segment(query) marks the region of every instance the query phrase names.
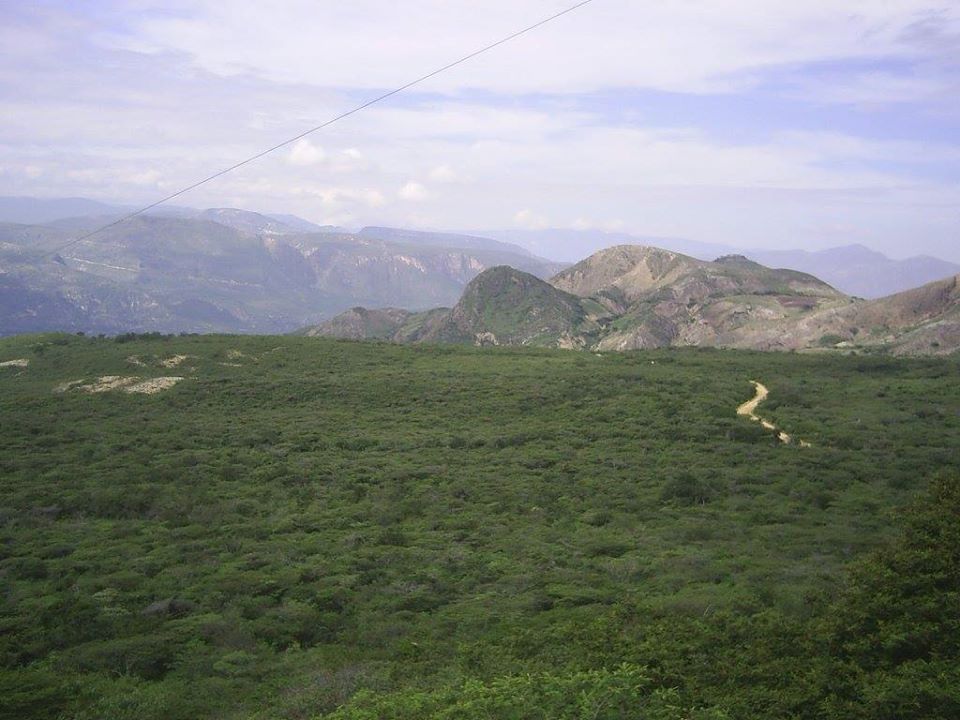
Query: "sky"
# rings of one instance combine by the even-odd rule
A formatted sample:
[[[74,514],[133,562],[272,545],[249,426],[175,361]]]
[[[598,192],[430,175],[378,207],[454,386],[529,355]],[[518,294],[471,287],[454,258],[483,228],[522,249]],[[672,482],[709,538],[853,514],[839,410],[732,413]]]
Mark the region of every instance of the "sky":
[[[763,249],[818,249],[859,242],[896,258],[925,253],[960,262],[960,3],[955,0],[595,0],[583,8],[177,199],[176,204],[295,213],[316,222],[354,227],[376,224],[428,229],[588,229],[674,237]],[[79,197],[144,205],[567,7],[575,0],[350,0],[59,0],[0,0],[0,195]]]

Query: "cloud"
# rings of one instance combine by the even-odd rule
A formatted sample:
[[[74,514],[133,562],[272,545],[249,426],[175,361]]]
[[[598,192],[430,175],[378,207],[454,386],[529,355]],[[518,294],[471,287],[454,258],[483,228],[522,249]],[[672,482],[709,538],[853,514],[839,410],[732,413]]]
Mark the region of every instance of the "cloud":
[[[356,175],[371,172],[375,172],[375,167],[359,149],[355,148],[347,148],[332,154],[326,167],[330,172],[345,175]]]
[[[730,92],[755,83],[765,68],[884,56],[938,58],[953,52],[941,40],[960,27],[960,7],[923,0],[850,0],[841,4],[833,0],[701,0],[654,4],[623,0],[597,2],[429,82],[429,89],[450,93],[467,87],[499,92],[586,92],[608,87],[644,87],[680,92]],[[355,0],[350,3],[316,3],[309,0],[279,0],[267,6],[254,0],[199,0],[173,16],[157,1],[154,12],[141,12],[114,42],[128,50],[180,53],[204,71],[226,76],[249,74],[285,83],[376,89],[395,86],[551,14],[565,5],[554,0],[489,0],[464,23],[464,2],[416,0],[399,5],[381,0]]]
[[[410,181],[403,185],[398,192],[398,196],[400,199],[412,202],[423,202],[430,198],[430,194],[426,187],[420,183],[415,181]]]
[[[570,229],[577,230],[600,230],[610,232],[622,231],[626,224],[621,220],[599,221],[595,221],[591,219],[582,217],[578,217],[570,224]]]
[[[126,175],[123,179],[132,184],[153,187],[158,187],[162,179],[161,173],[155,170],[148,170],[141,172],[136,172]]]
[[[536,213],[529,209],[523,209],[516,212],[513,217],[514,224],[524,229],[543,229],[549,227],[549,222],[545,216]]]
[[[320,198],[326,206],[337,208],[347,205],[362,205],[368,208],[377,208],[383,206],[385,202],[385,197],[379,190],[368,188],[324,188],[311,190],[306,194],[312,194]]]
[[[302,138],[293,144],[287,156],[288,162],[293,165],[300,166],[308,166],[320,164],[327,160],[327,155],[323,148],[313,144],[308,138]]]
[[[764,246],[857,242],[934,253],[955,247],[960,227],[960,137],[957,133],[960,7],[935,0],[805,0],[692,0],[651,5],[625,0],[604,0],[508,45],[190,192],[179,201],[196,206],[237,205],[263,211],[293,212],[321,222],[428,225],[447,228],[584,227]],[[251,0],[170,2],[105,0],[101,3],[49,3],[41,13],[14,2],[0,7],[0,115],[4,116],[0,194],[86,195],[109,201],[143,205],[322,122],[465,51],[558,10],[564,0],[492,1],[463,21],[465,0],[413,0],[401,8],[379,0],[332,3],[279,0],[269,8]]]
[[[458,181],[458,174],[448,165],[438,165],[430,171],[429,176],[432,181],[439,183],[450,183]]]

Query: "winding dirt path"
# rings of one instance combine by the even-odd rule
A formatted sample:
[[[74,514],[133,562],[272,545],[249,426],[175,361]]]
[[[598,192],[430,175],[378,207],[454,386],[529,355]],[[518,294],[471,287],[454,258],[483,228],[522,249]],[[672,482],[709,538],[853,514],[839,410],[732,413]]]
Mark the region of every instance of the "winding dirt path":
[[[745,416],[754,421],[758,422],[766,429],[777,433],[778,439],[783,443],[788,444],[793,442],[792,436],[783,431],[778,429],[772,422],[759,416],[755,412],[757,408],[768,396],[769,392],[768,388],[758,381],[750,381],[755,386],[756,394],[752,399],[738,406],[736,413],[741,416]],[[800,440],[798,444],[802,447],[810,447],[810,443]]]

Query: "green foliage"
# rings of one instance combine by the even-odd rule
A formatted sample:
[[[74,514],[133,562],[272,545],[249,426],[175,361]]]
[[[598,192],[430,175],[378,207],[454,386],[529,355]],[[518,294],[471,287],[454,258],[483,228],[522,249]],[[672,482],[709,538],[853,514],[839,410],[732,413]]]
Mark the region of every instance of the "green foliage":
[[[706,504],[716,494],[716,490],[711,484],[688,473],[681,473],[664,484],[660,497],[665,502],[675,502],[682,505]]]
[[[60,717],[68,705],[70,697],[70,688],[63,682],[63,678],[48,668],[21,668],[0,669],[0,720],[21,720],[26,717],[36,720],[55,720]]]
[[[0,359],[31,358],[27,368],[0,368],[0,693],[15,718],[313,718],[336,712],[341,717],[519,717],[543,705],[556,717],[590,717],[590,698],[604,697],[601,713],[646,712],[642,717],[933,717],[956,708],[956,526],[936,524],[937,514],[956,517],[955,496],[943,490],[910,514],[898,546],[894,521],[933,475],[960,473],[958,359],[912,360],[684,350],[596,355],[529,349],[403,346],[270,337],[131,337],[122,342],[73,335],[0,339]],[[107,375],[186,378],[157,396],[55,389]],[[733,411],[750,393],[749,379],[762,380],[772,393],[759,412],[812,447],[787,446]]]
[[[891,546],[856,564],[836,611],[831,613],[829,635],[833,654],[839,664],[834,677],[834,695],[828,702],[838,716],[865,718],[937,718],[960,717],[960,476],[943,476],[934,482],[928,497],[911,509],[906,518],[903,533]]]
[[[642,668],[624,664],[612,669],[563,674],[546,673],[498,678],[490,682],[470,681],[461,686],[424,692],[412,691],[384,695],[362,693],[345,709],[328,716],[336,720],[469,720],[476,718],[495,720],[538,720],[542,718],[562,720],[722,720],[726,717],[722,712],[685,708],[676,689],[657,688]]]
[[[819,339],[818,344],[822,347],[832,347],[840,343],[845,339],[841,336],[836,334],[825,334]]]

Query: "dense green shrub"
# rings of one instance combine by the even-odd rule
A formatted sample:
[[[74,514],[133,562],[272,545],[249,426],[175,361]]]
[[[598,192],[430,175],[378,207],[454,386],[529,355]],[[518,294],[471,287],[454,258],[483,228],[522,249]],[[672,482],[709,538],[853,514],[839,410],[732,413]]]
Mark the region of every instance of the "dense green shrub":
[[[957,359],[914,360],[679,350],[603,355],[538,350],[405,347],[296,338],[135,336],[119,341],[69,336],[0,339],[0,359],[31,357],[29,368],[0,375],[0,635],[1,697],[16,717],[113,718],[313,718],[337,711],[343,716],[520,717],[543,706],[557,717],[615,716],[760,718],[925,717],[954,714],[955,654],[953,534],[933,520],[956,512],[949,493],[906,516],[900,512],[938,471],[960,471],[960,388]],[[69,382],[130,374],[187,378],[168,391],[153,396],[54,390]],[[759,413],[812,446],[784,445],[758,424],[736,416],[735,407],[750,396],[749,379],[761,379],[772,391]],[[174,353],[190,359],[173,370],[161,362]],[[890,546],[901,518],[907,539]],[[614,704],[589,704],[598,693]]]
[[[656,687],[643,668],[624,664],[612,669],[576,672],[566,674],[546,673],[504,677],[488,682],[470,681],[461,686],[429,691],[409,691],[385,695],[365,693],[355,698],[347,708],[328,716],[337,720],[537,720],[544,718],[559,720],[720,720],[726,717],[723,713],[686,707],[675,690]]]

